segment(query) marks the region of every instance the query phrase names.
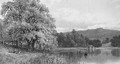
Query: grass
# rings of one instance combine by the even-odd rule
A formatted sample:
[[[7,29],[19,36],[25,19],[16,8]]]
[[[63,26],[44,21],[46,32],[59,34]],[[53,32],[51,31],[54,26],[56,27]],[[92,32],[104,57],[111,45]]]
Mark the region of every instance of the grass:
[[[0,54],[0,64],[67,64],[65,60],[62,58],[58,56],[47,54],[41,54],[35,53],[29,54],[31,53],[27,54],[29,53],[25,54]]]
[[[67,63],[64,58],[60,57],[59,55],[55,55],[46,53],[33,53],[27,52],[21,53],[15,54],[17,53],[8,53],[10,52],[8,51],[13,49],[11,48],[4,47],[0,45],[0,64],[67,64]]]

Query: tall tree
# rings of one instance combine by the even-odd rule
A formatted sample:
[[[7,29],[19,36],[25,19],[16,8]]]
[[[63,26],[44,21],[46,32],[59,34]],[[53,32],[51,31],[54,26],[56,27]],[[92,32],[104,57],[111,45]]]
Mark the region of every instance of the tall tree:
[[[63,35],[62,31],[61,33],[58,33],[57,36],[58,46],[60,47],[64,47],[66,42],[65,43],[66,39],[65,41],[66,37],[64,33]]]
[[[38,0],[12,0],[14,1],[10,1],[3,4],[2,7],[1,14],[4,18],[3,23],[5,27],[6,25],[5,32],[10,38],[10,40],[15,41],[13,42],[17,43],[17,46],[19,46],[19,44],[28,46],[28,48],[33,49],[39,49],[37,50],[42,49],[40,50],[47,49],[52,49],[52,48],[57,46],[57,43],[56,38],[53,34],[57,31],[55,31],[55,26],[54,22],[55,22],[54,18],[52,18],[47,7],[45,5],[41,4],[42,3]]]
[[[68,33],[66,36],[66,43],[67,47],[74,47],[76,44],[74,40],[72,39],[72,35]]]
[[[86,47],[87,45],[86,37],[85,37],[81,34],[78,33],[78,31],[77,33],[75,29],[73,29],[72,34],[72,38],[77,45],[75,46]]]

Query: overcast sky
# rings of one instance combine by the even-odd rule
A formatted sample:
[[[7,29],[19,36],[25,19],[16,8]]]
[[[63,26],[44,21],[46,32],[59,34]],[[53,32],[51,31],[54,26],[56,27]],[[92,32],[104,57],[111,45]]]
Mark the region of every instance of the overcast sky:
[[[60,32],[71,31],[73,29],[80,30],[89,29],[93,29],[101,27],[108,29],[111,29],[120,30],[120,0],[41,0],[42,3],[46,4],[46,5],[49,9],[51,14],[56,20],[57,31]],[[9,1],[7,0],[0,0],[1,1],[0,4],[5,1]]]

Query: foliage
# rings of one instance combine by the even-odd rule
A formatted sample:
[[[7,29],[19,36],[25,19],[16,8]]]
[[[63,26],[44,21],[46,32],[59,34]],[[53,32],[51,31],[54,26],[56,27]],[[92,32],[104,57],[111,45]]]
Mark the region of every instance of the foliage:
[[[120,50],[118,49],[113,49],[111,52],[112,55],[116,57],[120,57]]]
[[[80,35],[77,31],[76,32],[74,28],[73,31],[70,33],[59,33],[57,34],[58,38],[57,37],[58,42],[58,46],[61,47],[86,47],[90,45],[93,45],[95,47],[101,47],[102,45],[101,41],[97,39],[91,40],[90,39],[86,37],[81,34]]]
[[[95,47],[101,47],[102,45],[101,41],[97,39],[93,40],[90,40],[89,45],[93,45]]]
[[[58,38],[57,37],[58,42],[58,46],[63,47],[84,47],[88,46],[87,40],[88,41],[87,39],[89,39],[81,34],[79,34],[73,29],[74,30],[70,33],[65,34],[63,33],[59,33],[57,34]]]
[[[42,50],[46,49],[47,50],[51,49],[57,46],[57,44],[56,37],[54,35],[56,31],[55,30],[55,26],[54,21],[55,21],[51,16],[48,9],[45,5],[41,4],[39,0],[15,0],[7,2],[2,5],[1,15],[4,17],[3,21],[3,25],[5,26],[4,30],[6,34],[9,38],[6,40],[4,40],[8,42],[11,41],[17,44],[16,45],[16,46],[21,47],[25,47],[29,49],[33,49]]]
[[[67,63],[64,58],[60,57],[61,56],[54,55],[44,54],[44,55],[33,58],[32,58],[29,60],[30,64],[67,64]]]
[[[105,38],[102,42],[102,44],[105,44],[110,42],[110,39],[109,38]]]
[[[66,60],[63,58],[57,55],[43,54],[37,53],[33,53],[19,54],[9,54],[11,53],[7,54],[8,53],[4,54],[6,53],[0,53],[0,64],[68,64]]]
[[[118,36],[114,36],[111,40],[111,45],[114,47],[120,47],[120,35]]]

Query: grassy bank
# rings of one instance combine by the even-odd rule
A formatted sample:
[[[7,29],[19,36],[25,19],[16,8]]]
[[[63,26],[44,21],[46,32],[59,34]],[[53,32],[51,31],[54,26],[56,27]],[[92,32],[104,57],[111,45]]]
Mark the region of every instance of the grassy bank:
[[[7,53],[0,53],[0,64],[67,64],[63,58],[57,55],[46,54],[40,53],[27,53],[21,54]]]
[[[12,53],[8,52],[12,49],[11,48],[7,48],[7,47],[0,46],[0,64],[67,64],[67,63],[64,58],[63,58],[58,55],[51,54],[47,53],[36,53],[38,52],[34,53],[30,52],[16,53],[18,54],[14,53]]]

